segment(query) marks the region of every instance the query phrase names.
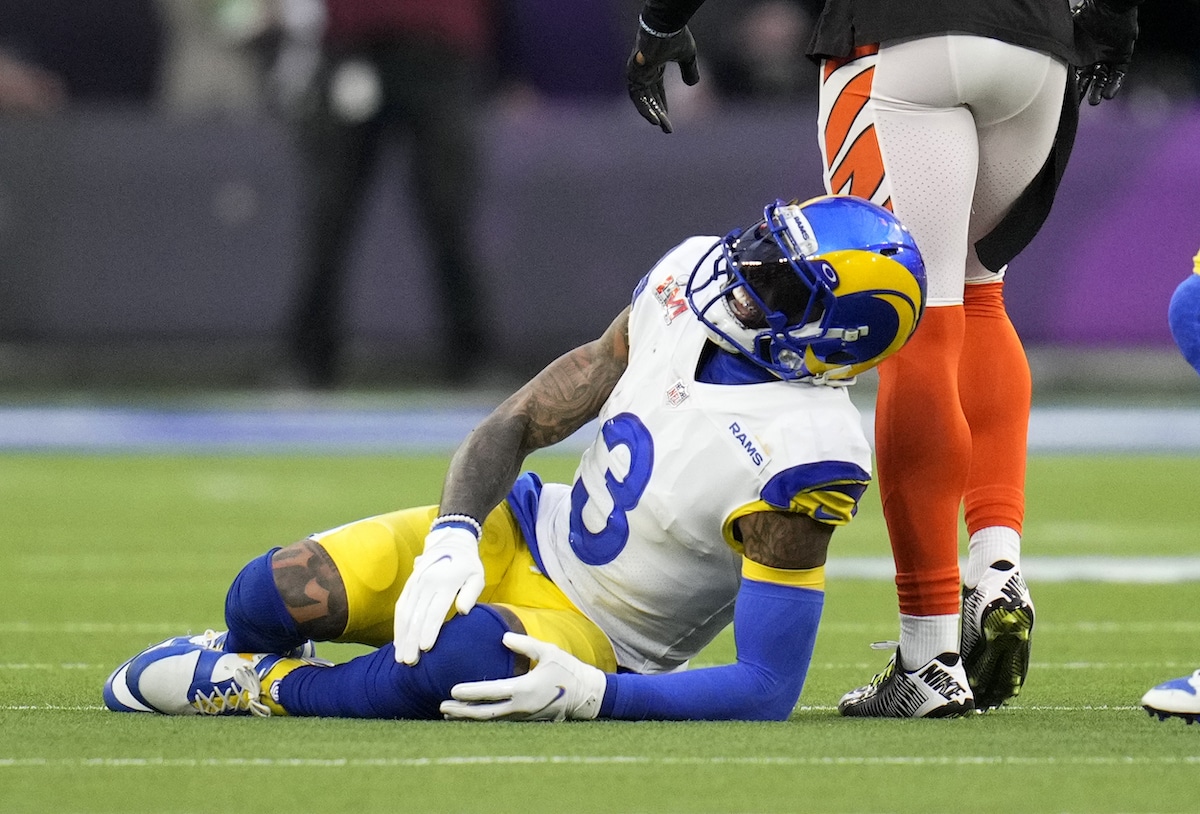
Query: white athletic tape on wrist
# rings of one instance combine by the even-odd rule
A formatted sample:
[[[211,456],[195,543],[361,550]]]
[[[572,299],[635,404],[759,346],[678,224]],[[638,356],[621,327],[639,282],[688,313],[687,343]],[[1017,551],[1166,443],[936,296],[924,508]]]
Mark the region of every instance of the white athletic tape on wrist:
[[[660,39],[667,39],[675,36],[679,31],[668,33],[661,32],[654,29],[645,23],[644,19],[639,16],[639,24],[642,30],[651,36]]]
[[[430,529],[432,531],[439,528],[449,527],[454,528],[459,528],[473,533],[477,540],[481,538],[482,534],[482,527],[479,521],[471,516],[463,514],[448,514],[438,516],[432,521]]]

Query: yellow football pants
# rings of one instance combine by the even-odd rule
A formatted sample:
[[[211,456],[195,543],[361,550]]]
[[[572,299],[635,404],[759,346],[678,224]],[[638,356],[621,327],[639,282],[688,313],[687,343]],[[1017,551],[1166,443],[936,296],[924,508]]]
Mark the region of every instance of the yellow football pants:
[[[606,671],[616,670],[616,659],[610,642],[601,629],[585,616],[538,567],[507,502],[501,504],[486,517],[479,549],[485,572],[485,587],[479,599],[502,615],[514,630],[555,644],[583,661]],[[420,554],[432,520],[438,515],[438,506],[424,506],[370,517],[313,536],[329,554],[341,575],[347,593],[348,621],[344,633],[335,640],[381,646],[393,640],[394,606],[407,579],[411,576],[414,559]]]

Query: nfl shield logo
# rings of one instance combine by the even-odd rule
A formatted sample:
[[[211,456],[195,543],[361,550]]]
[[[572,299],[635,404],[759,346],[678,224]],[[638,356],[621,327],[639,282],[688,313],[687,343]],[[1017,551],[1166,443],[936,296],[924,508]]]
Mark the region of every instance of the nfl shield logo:
[[[673,407],[677,407],[683,403],[689,396],[686,386],[682,380],[679,380],[666,391],[666,401],[669,406]]]

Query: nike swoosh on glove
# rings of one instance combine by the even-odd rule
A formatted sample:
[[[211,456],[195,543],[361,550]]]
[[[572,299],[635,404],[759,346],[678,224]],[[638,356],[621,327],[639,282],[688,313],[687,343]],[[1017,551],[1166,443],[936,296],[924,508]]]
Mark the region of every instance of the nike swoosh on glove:
[[[511,678],[457,684],[450,690],[454,700],[443,701],[439,709],[447,719],[532,721],[590,720],[598,716],[607,684],[605,672],[585,663],[554,645],[525,635],[509,632],[504,635],[503,642],[509,649],[537,663],[527,674]]]
[[[414,560],[414,568],[397,601],[394,620],[395,657],[397,662],[415,666],[421,653],[431,649],[453,605],[460,614],[466,614],[473,608],[485,586],[484,568],[479,555],[478,537],[469,530],[454,526],[440,526],[429,533],[425,540],[423,553]]]

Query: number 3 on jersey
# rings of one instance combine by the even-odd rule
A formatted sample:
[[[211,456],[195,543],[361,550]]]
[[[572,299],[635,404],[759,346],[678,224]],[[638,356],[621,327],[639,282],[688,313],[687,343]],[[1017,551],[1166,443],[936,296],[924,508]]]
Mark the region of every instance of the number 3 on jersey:
[[[621,413],[606,421],[600,430],[605,447],[593,446],[591,455],[585,456],[571,494],[570,530],[569,541],[572,549],[582,562],[592,565],[602,565],[613,561],[626,545],[629,535],[629,523],[627,513],[636,507],[650,479],[654,461],[653,438],[638,417],[629,413]]]

